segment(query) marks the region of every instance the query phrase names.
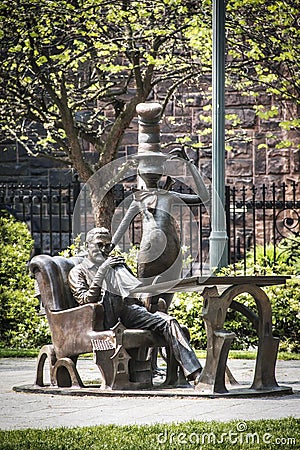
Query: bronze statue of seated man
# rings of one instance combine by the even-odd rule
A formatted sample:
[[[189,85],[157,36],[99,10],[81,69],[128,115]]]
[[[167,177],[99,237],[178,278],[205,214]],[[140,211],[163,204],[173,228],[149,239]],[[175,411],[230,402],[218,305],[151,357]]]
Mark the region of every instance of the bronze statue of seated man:
[[[72,268],[69,274],[69,284],[75,300],[80,304],[101,302],[104,308],[104,328],[109,329],[116,325],[119,320],[127,328],[148,330],[153,331],[162,336],[169,345],[187,380],[197,383],[202,369],[201,365],[176,319],[164,313],[158,311],[154,313],[149,312],[140,300],[129,293],[140,284],[139,280],[131,273],[122,257],[110,255],[111,247],[111,233],[105,228],[94,228],[88,232],[86,237],[87,255],[81,263]]]

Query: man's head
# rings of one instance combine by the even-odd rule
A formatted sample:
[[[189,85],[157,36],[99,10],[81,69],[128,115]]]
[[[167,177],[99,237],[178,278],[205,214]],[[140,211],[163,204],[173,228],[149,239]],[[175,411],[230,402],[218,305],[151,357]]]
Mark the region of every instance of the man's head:
[[[108,255],[110,251],[111,247],[111,234],[109,230],[103,227],[96,227],[89,231],[86,236],[86,244],[87,246],[89,259],[95,262],[102,262]]]

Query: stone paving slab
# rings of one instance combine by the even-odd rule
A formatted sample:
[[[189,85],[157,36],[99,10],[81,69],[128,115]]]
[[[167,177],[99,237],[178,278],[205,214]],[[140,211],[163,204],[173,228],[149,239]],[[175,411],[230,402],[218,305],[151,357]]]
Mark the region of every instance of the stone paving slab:
[[[13,386],[28,385],[33,383],[35,372],[36,359],[16,359],[2,358],[0,362],[0,400],[1,404],[0,423],[0,429],[12,429],[87,426],[107,424],[127,425],[132,424],[146,424],[180,422],[191,420],[212,421],[210,420],[228,421],[234,419],[243,421],[247,420],[292,417],[300,418],[300,361],[278,361],[276,369],[277,382],[293,388],[293,395],[251,398],[216,398],[144,397],[115,396],[110,397],[80,396],[21,393],[12,391]],[[255,361],[243,360],[229,360],[228,364],[237,380],[243,384],[252,382]],[[91,360],[79,360],[78,368],[83,380],[92,381],[99,379],[98,369],[94,365]]]

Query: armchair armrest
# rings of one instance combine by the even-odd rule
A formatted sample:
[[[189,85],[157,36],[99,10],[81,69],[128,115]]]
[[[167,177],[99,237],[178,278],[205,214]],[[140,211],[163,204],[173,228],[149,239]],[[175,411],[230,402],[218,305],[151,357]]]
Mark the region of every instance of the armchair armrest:
[[[78,355],[82,353],[87,353],[92,351],[91,339],[95,334],[97,332],[103,331],[104,309],[102,305],[97,303],[91,303],[62,311],[50,311],[48,314],[48,319],[52,336],[52,341],[58,358],[62,357]]]

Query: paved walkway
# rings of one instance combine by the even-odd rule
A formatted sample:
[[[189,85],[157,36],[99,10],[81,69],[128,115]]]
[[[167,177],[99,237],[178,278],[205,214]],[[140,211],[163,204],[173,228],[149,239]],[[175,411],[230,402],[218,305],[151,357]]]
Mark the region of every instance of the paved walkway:
[[[154,397],[102,397],[19,393],[12,390],[12,386],[29,385],[33,383],[36,363],[35,359],[18,359],[2,358],[0,362],[0,400],[1,404],[0,423],[0,429],[12,429],[85,426],[108,424],[126,425],[131,424],[146,424],[180,422],[190,420],[213,421],[211,420],[226,421],[234,419],[240,420],[280,418],[293,416],[300,419],[300,361],[278,361],[276,369],[276,376],[279,384],[292,387],[295,394],[275,397],[243,398],[198,398]],[[229,360],[228,364],[237,380],[243,384],[251,384],[253,377],[255,361],[243,360]],[[98,376],[98,370],[93,364],[91,360],[79,360],[79,371],[84,381],[95,381]]]

